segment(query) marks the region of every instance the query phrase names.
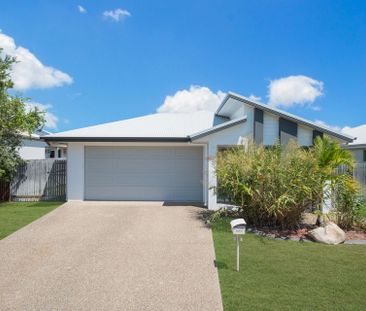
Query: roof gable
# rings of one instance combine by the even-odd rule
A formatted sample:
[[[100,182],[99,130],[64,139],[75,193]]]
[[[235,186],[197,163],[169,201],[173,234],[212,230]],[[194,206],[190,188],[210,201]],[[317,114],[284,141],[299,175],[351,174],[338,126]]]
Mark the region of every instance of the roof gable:
[[[230,105],[234,106],[235,105],[237,106],[240,102],[254,107],[279,116],[285,119],[310,127],[314,129],[338,138],[351,143],[354,139],[354,137],[346,134],[315,123],[306,119],[297,116],[279,109],[270,106],[256,101],[251,100],[241,95],[229,92],[217,110],[215,114],[226,116],[227,111],[230,109],[228,106],[229,101],[231,100]],[[236,107],[232,107],[232,109],[236,109]]]

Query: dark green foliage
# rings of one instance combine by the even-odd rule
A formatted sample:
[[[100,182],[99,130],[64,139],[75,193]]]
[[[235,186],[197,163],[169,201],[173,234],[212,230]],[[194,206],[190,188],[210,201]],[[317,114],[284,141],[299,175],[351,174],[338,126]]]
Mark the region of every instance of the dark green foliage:
[[[14,173],[16,167],[21,161],[21,160],[18,154],[18,149],[21,143],[22,135],[29,135],[44,124],[44,114],[35,108],[33,109],[26,109],[25,104],[25,99],[17,95],[10,95],[8,91],[14,87],[10,77],[11,67],[15,60],[15,59],[8,56],[2,56],[2,51],[0,47],[0,180],[9,181]]]
[[[300,148],[295,142],[291,141],[285,146],[278,144],[270,149],[250,143],[247,148],[239,147],[227,150],[219,153],[216,160],[216,172],[219,186],[217,190],[220,196],[224,196],[232,203],[239,206],[241,213],[250,225],[265,226],[294,227],[298,225],[302,214],[305,210],[321,210],[322,202],[333,193],[336,186],[349,176],[347,172],[340,174],[335,174],[336,168],[340,165],[347,165],[351,168],[353,162],[352,155],[347,151],[341,149],[337,143],[325,136],[323,139],[317,138],[314,148]]]

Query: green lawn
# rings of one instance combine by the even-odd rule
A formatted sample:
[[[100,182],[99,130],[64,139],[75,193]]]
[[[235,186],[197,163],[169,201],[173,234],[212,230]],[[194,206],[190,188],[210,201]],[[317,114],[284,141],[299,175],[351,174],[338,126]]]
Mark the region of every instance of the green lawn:
[[[236,245],[231,232],[228,219],[223,219],[213,224],[213,234],[223,302],[225,310],[366,310],[366,246],[360,245],[345,245],[331,246],[312,243],[302,243],[291,241],[281,241],[262,238],[252,234],[246,234],[241,243],[240,273],[235,271],[236,257]]]
[[[64,202],[8,202],[4,203],[0,203],[0,240],[17,230],[21,228],[51,211],[62,204]]]

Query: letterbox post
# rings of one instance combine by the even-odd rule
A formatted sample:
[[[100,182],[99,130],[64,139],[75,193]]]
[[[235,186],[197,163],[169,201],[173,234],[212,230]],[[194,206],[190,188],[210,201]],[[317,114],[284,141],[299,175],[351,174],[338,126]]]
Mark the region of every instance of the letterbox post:
[[[240,239],[239,235],[236,235],[237,252],[237,264],[236,262],[237,271],[239,271],[240,263],[239,265],[240,259]]]
[[[235,219],[230,222],[232,231],[235,237],[236,241],[237,256],[236,265],[236,270],[239,271],[240,261],[240,244],[241,236],[245,234],[246,228],[246,223],[244,219],[242,218],[238,218],[240,219]]]

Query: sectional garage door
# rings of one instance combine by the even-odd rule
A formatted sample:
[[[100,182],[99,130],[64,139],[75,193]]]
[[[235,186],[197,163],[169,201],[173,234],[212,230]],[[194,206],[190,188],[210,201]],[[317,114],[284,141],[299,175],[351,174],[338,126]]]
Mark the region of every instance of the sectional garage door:
[[[85,147],[85,199],[90,200],[145,200],[168,201],[190,201],[203,202],[203,185],[202,181],[203,171],[203,153],[201,147],[101,147]]]

